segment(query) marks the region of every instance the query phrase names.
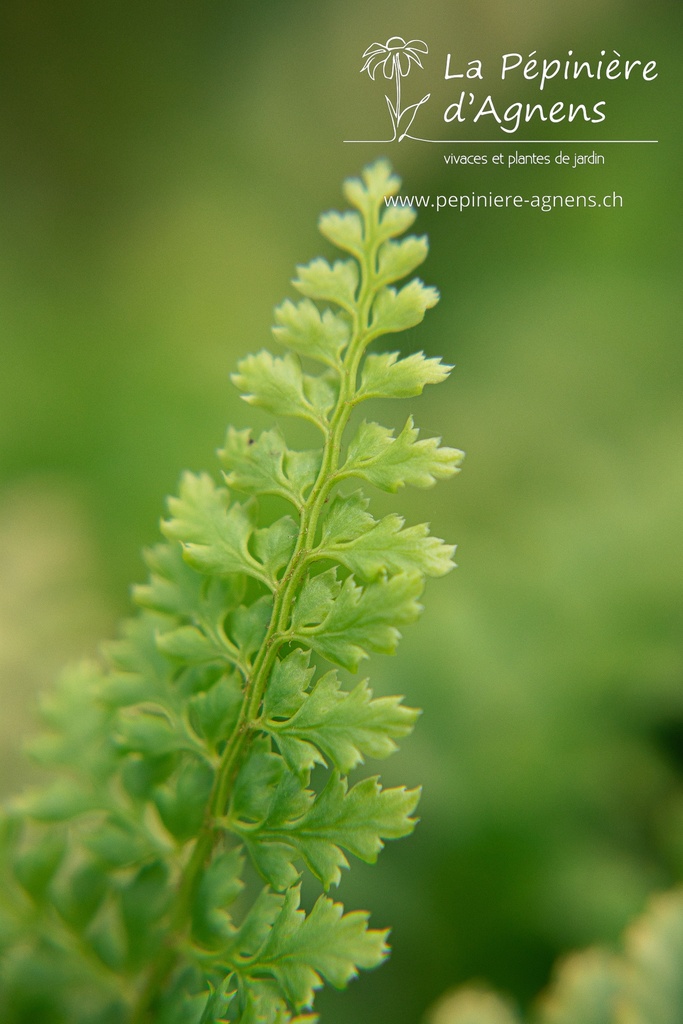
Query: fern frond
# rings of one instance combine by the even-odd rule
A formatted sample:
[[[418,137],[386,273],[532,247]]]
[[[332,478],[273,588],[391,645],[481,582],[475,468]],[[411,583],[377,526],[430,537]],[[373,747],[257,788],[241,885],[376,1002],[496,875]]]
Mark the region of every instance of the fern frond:
[[[318,662],[355,671],[371,653],[394,653],[402,627],[418,618],[425,578],[450,571],[454,548],[394,513],[376,520],[357,480],[393,493],[406,484],[425,488],[456,473],[463,453],[420,436],[410,417],[400,434],[366,420],[348,437],[351,412],[369,399],[413,397],[446,378],[451,368],[435,358],[365,353],[375,338],[417,325],[439,295],[417,279],[395,288],[428,254],[425,238],[399,238],[415,219],[412,211],[385,207],[384,198],[400,186],[383,161],[344,186],[354,212],[323,216],[320,231],[347,255],[335,261],[317,259],[297,270],[298,303],[287,300],[275,311],[274,337],[285,353],[262,352],[242,359],[232,379],[245,401],[281,418],[302,419],[314,427],[318,448],[291,450],[279,424],[259,434],[229,429],[220,457],[224,480],[186,472],[161,527],[165,540],[146,554],[150,580],[133,591],[139,613],[104,650],[102,665],[85,665],[68,674],[44,706],[47,731],[33,746],[37,757],[57,774],[56,782],[9,804],[0,823],[0,1019],[7,1024],[33,1019],[84,1024],[309,1024],[315,991],[325,982],[341,988],[361,970],[378,966],[387,954],[386,931],[370,929],[365,911],[347,911],[323,893],[308,911],[300,906],[301,871],[308,870],[326,890],[338,884],[351,856],[373,864],[385,842],[411,833],[419,791],[382,787],[375,774],[349,785],[347,775],[367,758],[386,758],[412,729],[418,713],[394,697],[374,698],[365,681],[344,690],[334,668],[318,673]],[[289,514],[265,519],[257,500],[268,493],[288,501]],[[249,906],[254,874],[261,877],[261,892]]]

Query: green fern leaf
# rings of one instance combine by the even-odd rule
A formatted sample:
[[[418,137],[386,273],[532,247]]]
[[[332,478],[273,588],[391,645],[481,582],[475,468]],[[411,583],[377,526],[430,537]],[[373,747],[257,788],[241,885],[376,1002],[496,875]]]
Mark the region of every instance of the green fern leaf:
[[[297,357],[289,353],[283,358],[273,357],[269,352],[263,351],[257,355],[248,357],[240,362],[237,373],[232,375],[232,380],[246,402],[263,408],[277,416],[288,416],[297,417],[308,421],[325,432],[327,427],[327,416],[335,405],[337,394],[332,380],[322,377],[313,377],[303,373]]]
[[[272,494],[281,496],[292,503],[298,510],[304,505],[305,499],[319,472],[321,461],[321,451],[294,452],[288,449],[280,430],[274,429],[263,433],[254,441],[249,430],[239,431],[229,428],[224,448],[218,453],[226,473],[226,481],[229,486],[249,494]]]
[[[367,757],[384,759],[397,749],[396,740],[409,735],[420,712],[403,706],[399,697],[382,697],[374,699],[366,681],[361,682],[350,693],[342,689],[336,674],[333,670],[322,677],[309,695],[305,697],[299,710],[288,719],[281,721],[267,719],[263,726],[272,734],[291,771],[301,774],[327,758],[342,774],[347,774]]]
[[[227,825],[242,837],[259,870],[275,888],[286,888],[295,883],[298,873],[292,868],[293,860],[299,856],[327,890],[341,881],[341,868],[349,866],[342,849],[369,863],[375,863],[385,839],[398,839],[411,833],[416,821],[410,817],[418,803],[419,791],[400,788],[382,790],[376,777],[365,779],[348,791],[347,782],[334,772],[318,797],[303,789],[295,777],[287,776],[279,786],[285,793],[276,795],[265,819],[255,828],[233,821]]]
[[[307,298],[325,302],[333,302],[352,315],[355,311],[356,295],[359,284],[359,274],[357,262],[353,260],[337,261],[331,266],[326,260],[318,258],[305,266],[297,266],[297,275],[292,284]]]
[[[416,353],[403,359],[399,359],[399,354],[395,352],[368,356],[363,367],[357,401],[373,398],[405,398],[419,396],[426,385],[442,383],[447,377],[453,368],[437,358],[427,359],[423,353]]]
[[[437,480],[446,479],[457,472],[463,453],[455,449],[440,446],[438,438],[418,439],[419,431],[414,427],[411,415],[399,435],[394,437],[394,431],[374,423],[363,422],[349,445],[346,462],[337,474],[337,478],[359,477],[386,491],[393,492],[408,484],[418,487],[431,487]]]
[[[391,577],[381,578],[363,587],[357,586],[351,577],[345,579],[334,599],[329,591],[322,599],[318,610],[307,617],[301,612],[293,621],[292,638],[305,642],[316,652],[334,664],[356,672],[361,661],[373,652],[393,655],[401,636],[397,626],[413,622],[420,615],[421,607],[417,600],[423,589],[423,578],[417,573],[400,573]],[[302,599],[308,607],[312,590],[318,593],[320,576],[308,581],[302,591]],[[324,573],[326,580],[333,577]],[[309,622],[318,617],[320,622]]]
[[[283,906],[273,925],[266,944],[242,971],[248,978],[266,971],[279,982],[287,999],[296,1010],[312,1006],[315,990],[321,987],[323,978],[335,987],[342,988],[357,974],[359,968],[372,968],[378,966],[387,954],[386,931],[369,930],[367,926],[368,915],[361,912],[343,913],[343,906],[321,896],[308,916],[299,907],[300,895],[297,887],[286,894]]]
[[[296,649],[282,660],[278,659],[273,668],[264,697],[263,711],[264,717],[287,720],[299,710],[306,700],[305,692],[308,688],[315,670],[309,667],[310,652]]]
[[[381,290],[374,302],[370,329],[372,337],[388,333],[396,333],[416,326],[421,323],[427,310],[435,306],[439,299],[438,291],[434,288],[426,286],[416,278],[398,291],[390,286]]]
[[[404,520],[394,513],[377,522],[366,510],[369,503],[359,491],[349,496],[337,495],[323,525],[321,542],[315,553],[320,559],[332,559],[341,563],[362,580],[371,581],[379,576],[404,572],[436,576],[444,575],[454,567],[452,558],[455,548],[430,535],[427,524],[404,528]]]
[[[169,498],[169,509],[173,518],[164,521],[162,528],[166,536],[181,542],[186,561],[200,572],[219,575],[244,573],[266,583],[271,583],[263,569],[249,552],[248,544],[254,529],[253,510],[230,502],[229,491],[218,488],[207,474],[196,475],[185,473],[181,482],[179,498]]]
[[[276,325],[273,329],[273,334],[277,341],[299,355],[314,359],[337,371],[340,366],[341,354],[348,345],[351,335],[350,324],[343,316],[326,309],[322,312],[308,298],[296,304],[286,299],[274,312]]]

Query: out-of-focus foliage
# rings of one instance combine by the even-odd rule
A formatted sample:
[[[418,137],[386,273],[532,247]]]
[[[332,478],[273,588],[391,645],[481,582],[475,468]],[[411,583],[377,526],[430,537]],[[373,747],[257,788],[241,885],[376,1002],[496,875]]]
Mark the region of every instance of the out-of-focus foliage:
[[[645,914],[628,929],[623,940],[624,950],[620,955],[597,947],[565,957],[556,968],[552,983],[542,995],[528,1019],[536,1024],[672,1024],[680,1019],[683,1012],[683,892],[674,891],[652,900]],[[522,1019],[509,1002],[484,989],[471,987],[458,990],[443,997],[426,1016],[424,1024],[521,1024]]]
[[[73,492],[53,479],[29,479],[4,490],[0,498],[0,564],[3,570],[0,591],[0,689],[2,696],[2,713],[0,717],[0,792],[11,791],[26,781],[27,762],[19,754],[24,737],[34,723],[35,695],[53,680],[69,658],[90,644],[98,632],[106,636],[112,625],[97,574],[99,559],[82,505]]]
[[[424,782],[420,827],[411,841],[385,850],[383,886],[362,866],[341,882],[344,901],[375,906],[379,926],[392,922],[393,959],[339,998],[321,997],[326,1021],[415,1021],[442,991],[476,976],[526,1001],[541,989],[560,951],[614,939],[654,889],[672,885],[683,873],[683,677],[680,525],[683,502],[680,187],[681,143],[673,114],[682,105],[678,0],[581,0],[573,4],[360,0],[252,4],[91,4],[38,1],[3,5],[0,38],[0,290],[3,312],[0,388],[0,480],[5,500],[30,478],[44,495],[53,484],[79,508],[69,527],[82,555],[98,566],[98,596],[84,583],[81,608],[102,601],[110,619],[125,608],[128,580],[140,577],[138,549],[154,539],[159,495],[171,491],[182,465],[204,466],[207,437],[219,444],[225,420],[247,427],[259,413],[230,398],[224,383],[238,358],[266,343],[270,310],[284,292],[286,269],[312,252],[314,215],[335,195],[339,178],[381,150],[346,146],[340,140],[388,124],[384,97],[360,69],[366,46],[396,33],[430,43],[424,71],[411,71],[411,87],[444,75],[435,53],[492,60],[507,51],[596,54],[601,48],[659,59],[660,78],[647,89],[614,87],[608,122],[627,138],[660,138],[657,147],[606,147],[604,168],[465,168],[444,166],[439,147],[404,143],[387,150],[411,194],[508,188],[545,193],[613,189],[625,197],[622,211],[423,213],[420,222],[431,238],[430,269],[446,297],[409,343],[457,364],[450,382],[414,403],[428,432],[448,431],[468,452],[468,472],[425,502],[406,496],[409,519],[430,519],[436,536],[457,536],[459,569],[440,585],[440,598],[394,663],[371,665],[376,693],[402,692],[425,711],[418,731],[395,760],[395,781]],[[40,603],[41,638],[28,656],[47,687],[43,657],[77,654],[100,639],[102,629],[76,614],[68,625],[60,598]],[[3,730],[16,734],[28,713],[11,710],[32,693],[14,660],[2,680]],[[0,569],[11,636],[36,635],[35,609],[18,601],[6,559]]]

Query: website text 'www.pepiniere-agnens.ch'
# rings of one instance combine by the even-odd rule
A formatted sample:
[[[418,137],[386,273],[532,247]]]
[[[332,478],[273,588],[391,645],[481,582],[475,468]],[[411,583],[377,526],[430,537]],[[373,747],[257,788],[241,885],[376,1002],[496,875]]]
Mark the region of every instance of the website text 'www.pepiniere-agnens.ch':
[[[608,193],[602,196],[589,194],[535,194],[528,195],[487,192],[469,192],[460,194],[442,195],[403,195],[385,196],[384,200],[386,207],[431,207],[438,211],[453,210],[460,212],[478,209],[521,209],[528,207],[544,212],[549,212],[559,209],[619,209],[623,207],[623,197],[615,192]]]

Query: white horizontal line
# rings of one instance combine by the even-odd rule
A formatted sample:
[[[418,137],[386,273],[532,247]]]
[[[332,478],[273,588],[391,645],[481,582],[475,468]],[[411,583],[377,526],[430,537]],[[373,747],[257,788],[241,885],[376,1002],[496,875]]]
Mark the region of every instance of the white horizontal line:
[[[546,145],[569,144],[595,145],[616,144],[657,144],[660,140],[579,140],[575,139],[543,140],[502,139],[490,140],[466,140],[462,139],[454,140],[437,140],[417,139],[411,137],[411,141],[425,142],[446,145],[471,144],[479,145],[486,144],[527,144]],[[371,144],[377,142],[387,143],[382,140],[353,140],[344,140],[345,143],[362,144]]]

